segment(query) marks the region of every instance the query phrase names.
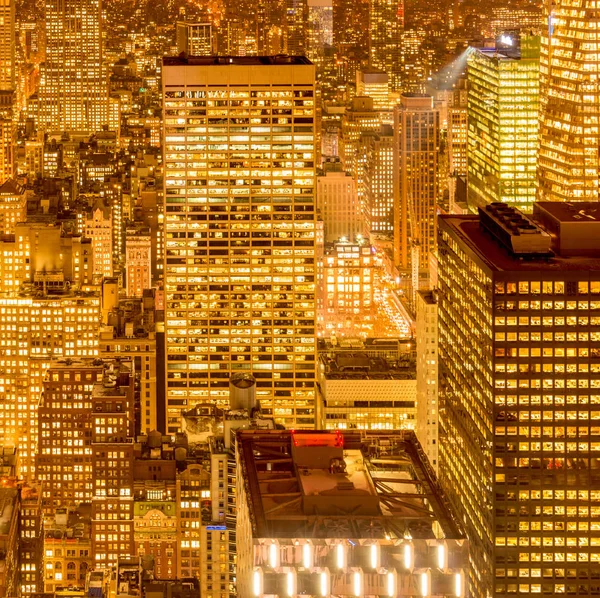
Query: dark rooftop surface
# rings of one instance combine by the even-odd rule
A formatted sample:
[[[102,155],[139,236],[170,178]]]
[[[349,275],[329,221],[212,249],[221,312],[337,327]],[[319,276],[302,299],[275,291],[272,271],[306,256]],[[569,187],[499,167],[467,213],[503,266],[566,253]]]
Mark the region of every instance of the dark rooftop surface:
[[[175,57],[164,57],[163,62],[164,66],[209,66],[214,65],[225,66],[229,65],[236,66],[274,66],[297,65],[312,65],[312,62],[304,56],[275,55],[273,56],[188,56],[183,54]]]
[[[566,202],[537,202],[537,205],[559,221],[564,222],[582,223],[587,222],[600,222],[600,202],[578,202],[574,203]]]
[[[558,255],[550,258],[528,259],[520,259],[512,255],[481,229],[478,215],[441,215],[440,220],[440,225],[450,228],[491,270],[500,272],[525,271],[558,272],[584,270],[600,270],[600,245],[597,257],[565,257]]]

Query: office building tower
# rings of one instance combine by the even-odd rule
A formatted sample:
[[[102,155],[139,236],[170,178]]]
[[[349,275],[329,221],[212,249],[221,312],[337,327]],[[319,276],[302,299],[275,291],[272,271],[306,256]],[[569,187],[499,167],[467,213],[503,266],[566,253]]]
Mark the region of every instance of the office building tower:
[[[315,224],[314,67],[305,57],[226,57],[219,60],[172,58],[164,59],[163,78],[165,129],[165,270],[165,293],[167,434],[177,430],[180,412],[208,398],[219,404],[227,400],[229,376],[238,372],[252,373],[257,379],[257,396],[264,410],[286,425],[301,427],[314,426],[315,336]],[[180,122],[183,113],[188,119],[183,131]]]
[[[142,298],[117,300],[118,285],[116,278],[103,283],[103,324],[100,328],[99,337],[99,356],[104,359],[119,358],[132,361],[139,380],[139,431],[144,432],[164,428],[164,386],[157,384],[157,346],[155,312],[157,308],[155,291],[145,291]]]
[[[333,44],[333,0],[307,0],[306,50],[307,57],[316,65],[317,71],[321,71],[324,65],[326,52],[332,48]]]
[[[390,111],[393,107],[390,99],[389,78],[387,72],[372,68],[366,68],[356,72],[356,96],[367,96],[373,98],[373,106],[375,110],[384,111]]]
[[[448,170],[451,177],[467,177],[467,150],[468,128],[468,97],[466,85],[467,80],[463,78],[459,80],[457,88],[452,90],[449,96],[448,103],[447,130],[448,158]]]
[[[357,157],[360,143],[360,138],[362,134],[370,131],[379,131],[381,124],[381,113],[374,108],[374,99],[370,97],[361,96],[353,98],[351,104],[346,110],[341,121],[341,136],[339,142],[339,155],[344,169],[352,175],[355,180],[358,180],[358,161]]]
[[[530,211],[535,200],[539,126],[539,36],[525,35],[519,38],[518,34],[513,36],[505,35],[500,37],[495,47],[474,49],[468,59],[467,75],[468,81],[468,202],[472,210],[498,200],[508,203],[522,210]]]
[[[178,22],[176,29],[176,40],[178,53],[184,52],[192,56],[209,56],[214,54],[212,34],[212,23]]]
[[[15,114],[15,92],[11,90],[0,90],[0,184],[15,176],[15,153],[16,137]]]
[[[600,508],[600,275],[597,269],[599,224],[597,202],[570,205],[556,202],[534,203],[533,220],[506,204],[494,203],[479,209],[479,215],[441,216],[439,226],[439,250],[440,480],[466,529],[471,551],[470,595],[484,597],[534,594],[591,596],[599,590],[600,540],[597,533]],[[581,218],[580,209],[594,218]]]
[[[108,123],[108,83],[103,60],[102,0],[46,0],[45,22],[46,26],[46,52],[41,81],[39,127],[44,130],[67,131],[73,130],[95,132]]]
[[[339,161],[329,161],[324,163],[324,172],[316,177],[316,193],[319,215],[324,224],[325,242],[330,244],[343,238],[354,241],[359,234],[364,234],[365,229],[358,198],[355,181],[348,173],[343,171]]]
[[[597,201],[600,191],[600,133],[598,127],[600,116],[600,88],[598,84],[600,65],[597,54],[596,38],[596,4],[590,0],[585,0],[581,5],[572,0],[566,0],[548,6],[548,27],[543,29],[540,65],[540,145],[538,167],[538,199],[546,201]],[[573,39],[593,40],[575,49]]]
[[[438,180],[437,175],[440,138],[440,112],[434,107],[433,98],[425,94],[402,94],[400,105],[394,110],[394,172],[396,173],[394,189],[394,204],[396,212],[394,220],[394,263],[402,270],[413,269],[417,274],[428,269],[430,255],[436,248],[436,215],[438,199]],[[413,280],[413,286],[418,286],[418,281]]]
[[[281,430],[265,431],[242,431],[237,432],[237,475],[240,482],[237,495],[237,595],[250,597],[304,595],[319,596],[462,596],[464,587],[467,547],[458,523],[450,510],[413,432],[339,431],[298,432]],[[287,501],[281,503],[273,494],[275,488],[285,489]]]
[[[304,55],[307,51],[307,34],[308,0],[285,0],[286,4],[286,17],[285,26],[286,52],[291,55],[298,56]]]
[[[379,131],[365,133],[360,138],[359,161],[359,198],[364,216],[367,231],[374,235],[393,235],[394,229],[394,179],[396,175],[393,170],[394,163],[393,159],[394,137],[392,125],[381,125]]]
[[[0,0],[0,90],[16,90],[16,85],[15,58],[16,42],[15,17],[15,0]]]
[[[402,79],[400,47],[404,22],[404,0],[370,0],[369,22],[370,40],[370,66],[382,71],[388,74],[391,91],[400,91]]]
[[[256,26],[258,49],[258,55],[274,55],[284,52],[284,40],[283,24],[286,18],[286,0],[256,0]]]
[[[436,293],[430,291],[420,291],[416,296],[416,368],[417,394],[416,433],[434,471],[438,472],[438,454],[439,448],[438,431],[439,411],[438,388],[438,310]]]

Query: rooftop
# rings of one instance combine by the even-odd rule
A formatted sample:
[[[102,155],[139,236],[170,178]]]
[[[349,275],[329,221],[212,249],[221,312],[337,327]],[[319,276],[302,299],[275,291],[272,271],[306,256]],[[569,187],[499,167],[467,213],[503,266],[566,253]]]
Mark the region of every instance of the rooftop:
[[[224,66],[228,65],[237,66],[272,66],[295,65],[312,65],[311,61],[304,56],[291,56],[283,54],[271,56],[188,56],[184,53],[175,57],[164,57],[163,62],[164,66],[206,66],[217,65]]]
[[[594,202],[537,202],[538,209],[542,209],[554,218],[560,222],[587,223],[600,222],[600,202]]]
[[[392,363],[380,356],[375,356],[362,352],[350,352],[345,351],[334,353],[330,356],[321,354],[320,359],[325,368],[325,375],[327,379],[374,379],[381,380],[414,379],[416,374],[415,369],[415,362],[410,358],[410,354],[406,354],[406,360]]]
[[[531,257],[524,259],[514,255],[501,245],[489,234],[484,231],[480,225],[480,219],[478,215],[441,215],[439,219],[440,230],[447,229],[459,238],[473,254],[481,262],[492,272],[507,272],[520,271],[552,273],[587,270],[600,270],[600,246],[595,256],[563,256],[557,253],[550,257]]]
[[[462,533],[448,506],[440,487],[413,431],[382,432],[296,431],[273,430],[269,431],[238,431],[238,452],[246,484],[254,538],[404,538],[408,533],[414,539],[462,538]]]

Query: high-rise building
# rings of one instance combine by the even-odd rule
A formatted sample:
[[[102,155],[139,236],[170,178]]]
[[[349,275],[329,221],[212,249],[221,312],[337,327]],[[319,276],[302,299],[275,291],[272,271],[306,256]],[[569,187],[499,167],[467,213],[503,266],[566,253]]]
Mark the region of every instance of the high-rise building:
[[[15,90],[16,86],[15,75],[15,51],[16,41],[15,18],[15,0],[0,0],[0,90]]]
[[[543,28],[540,65],[540,145],[538,167],[538,196],[541,201],[564,201],[597,200],[600,192],[600,133],[598,126],[600,115],[600,89],[598,82],[600,63],[597,56],[596,5],[592,0],[564,0],[556,3],[548,3],[548,28]],[[577,39],[591,40],[574,47]]]
[[[416,434],[436,474],[438,470],[438,454],[439,448],[438,431],[439,411],[438,388],[438,316],[437,297],[431,290],[417,292],[416,297],[416,389],[417,395]]]
[[[91,436],[91,442],[92,466],[92,548],[96,569],[104,569],[115,566],[120,557],[134,556],[134,382],[134,370],[131,363],[115,362],[104,367],[100,382],[94,385],[91,394]]]
[[[86,215],[83,229],[85,236],[91,240],[92,244],[94,271],[95,276],[111,277],[113,274],[113,229],[111,208],[104,205],[103,201],[98,201]]]
[[[288,54],[297,56],[306,54],[307,48],[307,32],[308,0],[285,0],[286,4],[286,50]]]
[[[466,79],[459,79],[458,87],[449,93],[448,106],[447,129],[448,157],[448,169],[450,176],[457,177],[467,177],[467,150],[468,128],[468,111],[467,109],[468,97],[466,86]]]
[[[319,214],[324,224],[325,242],[329,243],[345,238],[349,240],[354,240],[358,234],[364,234],[365,229],[358,198],[355,181],[348,173],[342,170],[340,162],[325,162],[323,174],[316,177],[316,192]]]
[[[370,66],[388,73],[391,91],[399,91],[402,83],[401,60],[400,51],[402,30],[404,26],[404,0],[370,0],[369,24],[370,38]]]
[[[0,90],[0,184],[4,183],[7,179],[12,178],[15,174],[15,155],[16,133],[14,108],[15,100],[15,92],[11,90]]]
[[[38,429],[38,449],[36,457],[36,478],[42,485],[42,507],[45,517],[56,514],[57,510],[73,508],[84,502],[90,502],[92,495],[92,454],[90,444],[92,421],[91,392],[95,384],[102,379],[103,366],[94,364],[91,360],[69,360],[51,362],[44,375],[43,388],[37,413]]]
[[[449,508],[418,442],[411,431],[382,432],[374,431],[323,431],[305,432],[278,430],[243,431],[237,433],[237,580],[238,595],[247,597],[304,595],[317,596],[438,596],[442,598],[464,595],[467,546],[457,520]],[[275,489],[286,494],[286,501],[277,500]]]
[[[212,23],[178,22],[176,30],[176,39],[178,52],[185,52],[192,56],[211,56],[214,52],[212,34]]]
[[[470,542],[471,560],[470,595],[481,597],[537,594],[591,596],[600,590],[599,571],[600,453],[600,274],[598,270],[598,203],[577,204],[549,203],[534,204],[534,217],[544,228],[507,204],[495,203],[479,209],[479,215],[441,216],[439,226],[439,306],[440,426],[439,464],[440,480],[466,529]],[[591,217],[581,218],[580,209]]]
[[[424,94],[410,94],[401,95],[401,102],[394,112],[394,172],[396,173],[394,189],[395,200],[394,205],[396,212],[394,220],[394,263],[402,270],[415,269],[421,271],[427,270],[429,266],[429,258],[436,245],[436,216],[438,197],[438,179],[437,175],[440,138],[440,116],[431,96]]]
[[[46,130],[70,131],[69,130],[98,132],[108,121],[108,82],[103,59],[102,0],[46,0],[45,22],[46,26],[46,52],[41,81],[39,126]]]
[[[283,423],[300,427],[314,426],[315,378],[315,223],[314,66],[304,57],[282,57],[205,58],[169,58],[164,60],[163,81],[165,127],[165,270],[165,303],[167,434],[178,429],[180,412],[207,398],[219,404],[227,400],[230,373],[251,372],[257,379],[257,396],[265,411]],[[179,124],[183,114],[187,118],[186,125]]]
[[[354,97],[341,120],[341,135],[339,143],[339,155],[344,169],[352,175],[355,180],[358,180],[358,151],[360,143],[360,138],[362,134],[370,131],[379,131],[381,124],[381,113],[374,109],[374,99],[366,96]]]
[[[393,127],[389,125],[382,125],[378,131],[365,133],[360,137],[359,162],[359,197],[367,231],[375,235],[387,235],[392,236],[394,232],[394,179],[396,175],[393,169],[394,161],[393,157],[394,141]]]
[[[531,211],[536,194],[536,176],[539,135],[539,36],[525,35],[502,35],[494,48],[476,48],[470,53],[468,61],[468,202],[472,209],[494,201],[503,201],[525,211]]]
[[[326,51],[330,50],[333,45],[333,0],[307,0],[306,52],[307,57],[314,63],[319,71],[321,70],[324,65]]]
[[[390,99],[389,78],[388,74],[384,71],[372,68],[366,68],[356,72],[356,96],[367,96],[373,98],[373,106],[375,110],[388,111],[393,107]]]

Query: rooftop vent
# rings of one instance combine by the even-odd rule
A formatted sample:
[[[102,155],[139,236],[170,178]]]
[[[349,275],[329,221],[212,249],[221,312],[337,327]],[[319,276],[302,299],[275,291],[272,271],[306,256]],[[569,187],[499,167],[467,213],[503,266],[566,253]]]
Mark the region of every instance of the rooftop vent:
[[[533,220],[531,220],[517,209],[501,202],[494,202],[483,208],[479,207],[480,226],[515,257],[548,257],[552,256],[550,235],[537,226]]]

